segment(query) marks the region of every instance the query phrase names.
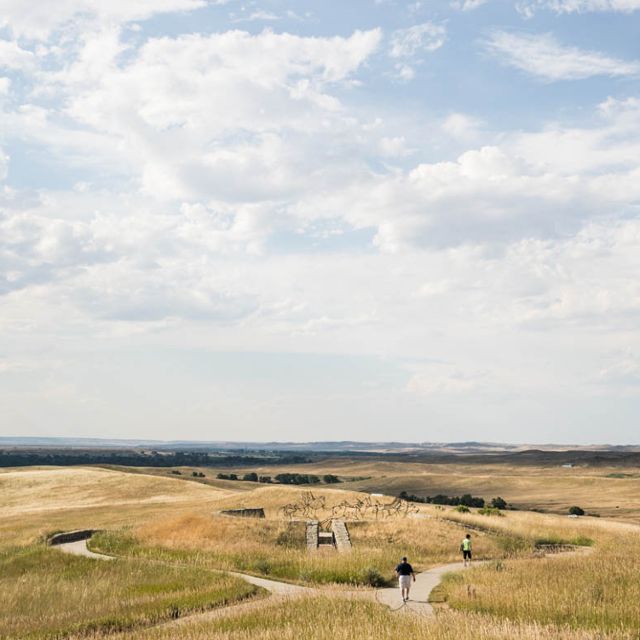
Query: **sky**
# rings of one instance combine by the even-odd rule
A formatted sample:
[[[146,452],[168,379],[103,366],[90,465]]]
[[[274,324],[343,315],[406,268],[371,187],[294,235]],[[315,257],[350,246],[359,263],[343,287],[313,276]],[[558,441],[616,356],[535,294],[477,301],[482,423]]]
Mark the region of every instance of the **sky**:
[[[339,440],[441,442],[472,440],[521,443],[640,444],[640,0],[294,0],[60,0],[54,3],[0,0],[0,435],[260,441]]]

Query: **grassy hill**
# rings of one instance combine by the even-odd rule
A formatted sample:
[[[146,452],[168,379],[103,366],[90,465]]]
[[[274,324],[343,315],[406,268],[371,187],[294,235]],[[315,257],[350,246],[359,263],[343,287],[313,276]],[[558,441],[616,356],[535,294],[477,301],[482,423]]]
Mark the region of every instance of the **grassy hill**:
[[[81,468],[25,468],[0,471],[0,594],[5,608],[0,617],[0,638],[93,638],[259,640],[306,637],[312,640],[397,638],[399,617],[377,603],[371,587],[390,581],[399,555],[408,554],[418,571],[457,559],[460,537],[471,530],[476,558],[490,559],[489,564],[447,579],[438,594],[446,604],[434,619],[402,617],[402,637],[439,640],[508,639],[535,640],[557,638],[580,640],[637,638],[640,565],[631,550],[638,546],[640,528],[619,517],[638,518],[637,479],[633,470],[580,468],[528,468],[500,465],[431,465],[342,459],[302,466],[304,473],[333,473],[344,478],[359,476],[368,479],[312,488],[315,497],[325,500],[314,516],[328,518],[334,505],[367,496],[357,489],[455,494],[500,495],[511,502],[539,504],[558,510],[577,502],[586,508],[616,514],[618,520],[511,511],[496,516],[457,512],[454,508],[418,504],[417,512],[398,520],[368,517],[350,526],[355,551],[347,555],[306,552],[303,525],[287,521],[282,506],[300,499],[303,487],[217,480],[209,469],[203,478],[191,476],[194,469],[166,470]],[[121,557],[111,563],[65,556],[40,542],[47,533],[83,527],[107,529],[91,541],[92,547]],[[260,598],[255,589],[219,572],[233,570],[319,587],[322,594],[290,603]],[[576,544],[589,551],[575,557],[541,558],[539,545]],[[222,508],[264,507],[265,520],[243,520],[220,515]],[[344,600],[344,589],[356,589],[364,599]],[[157,626],[172,617],[183,618],[177,626]],[[237,607],[224,606],[248,598],[252,601]],[[211,610],[209,614],[191,617],[194,612]],[[270,473],[268,466],[255,471]]]

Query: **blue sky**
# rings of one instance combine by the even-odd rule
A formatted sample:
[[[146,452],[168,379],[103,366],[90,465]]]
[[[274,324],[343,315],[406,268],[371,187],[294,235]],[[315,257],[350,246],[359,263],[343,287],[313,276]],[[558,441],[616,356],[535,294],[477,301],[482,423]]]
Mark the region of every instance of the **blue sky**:
[[[640,379],[640,166],[640,0],[486,0],[309,2],[216,0],[61,0],[55,10],[14,0],[0,0],[0,434],[246,440],[361,440],[637,443]]]

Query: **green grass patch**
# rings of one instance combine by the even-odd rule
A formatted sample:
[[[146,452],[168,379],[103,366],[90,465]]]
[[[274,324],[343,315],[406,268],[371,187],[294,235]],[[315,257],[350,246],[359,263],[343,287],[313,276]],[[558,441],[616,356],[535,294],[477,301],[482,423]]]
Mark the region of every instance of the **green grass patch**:
[[[549,535],[542,537],[536,538],[534,543],[536,548],[541,548],[549,546],[563,547],[568,546],[581,546],[588,547],[593,545],[594,541],[586,536],[578,535],[571,538],[566,538],[561,536]]]
[[[88,634],[125,631],[231,603],[255,595],[259,590],[241,580],[201,569],[156,565],[133,559],[104,561],[68,555],[54,548],[34,546],[7,550],[0,554],[0,639],[55,639]]]
[[[394,576],[395,558],[382,550],[353,551],[349,554],[310,554],[305,550],[281,546],[268,547],[248,553],[242,550],[236,551],[225,550],[220,552],[170,548],[143,545],[125,531],[98,532],[92,539],[89,546],[94,551],[113,556],[135,558],[184,566],[191,566],[212,569],[231,570],[288,582],[312,584],[342,584],[378,587],[395,584]]]

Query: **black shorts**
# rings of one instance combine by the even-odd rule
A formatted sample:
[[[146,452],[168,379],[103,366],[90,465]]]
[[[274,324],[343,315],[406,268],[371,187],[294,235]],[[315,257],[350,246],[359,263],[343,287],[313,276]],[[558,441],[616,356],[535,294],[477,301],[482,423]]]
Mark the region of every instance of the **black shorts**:
[[[469,550],[463,550],[463,559],[471,559],[472,555],[471,551]]]

